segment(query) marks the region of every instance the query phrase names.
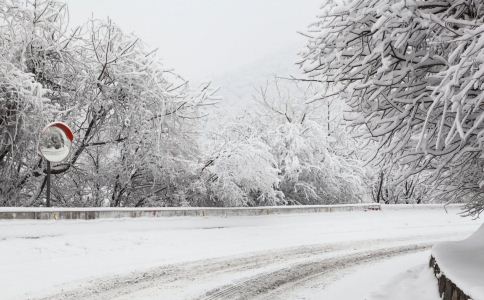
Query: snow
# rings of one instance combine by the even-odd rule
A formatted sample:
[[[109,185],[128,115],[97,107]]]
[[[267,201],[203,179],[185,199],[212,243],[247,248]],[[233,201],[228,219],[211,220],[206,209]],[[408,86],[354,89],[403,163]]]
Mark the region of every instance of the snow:
[[[278,269],[310,259],[329,259],[334,256],[348,255],[376,249],[409,245],[424,245],[438,241],[462,239],[477,229],[482,222],[458,216],[458,208],[450,208],[448,214],[442,209],[425,209],[384,209],[380,211],[363,211],[282,215],[223,217],[186,217],[97,220],[88,221],[74,220],[51,221],[27,220],[0,221],[0,288],[3,299],[21,299],[48,296],[66,290],[88,287],[90,283],[112,276],[129,276],[134,272],[141,272],[163,266],[193,262],[186,266],[185,281],[181,279],[179,287],[173,283],[162,287],[167,294],[177,289],[192,295],[221,284],[230,284],[231,280],[240,280],[250,274],[264,272],[263,267],[267,269]],[[205,259],[220,259],[241,263],[255,255],[262,257],[251,264],[245,265],[237,275],[226,269],[229,264],[224,260],[217,266],[223,270],[216,282],[207,278],[194,280],[198,277],[207,276]],[[293,259],[286,253],[294,253]],[[327,257],[318,257],[326,252]]]
[[[396,276],[390,281],[379,291],[372,294],[367,300],[386,300],[390,299],[395,300],[406,300],[410,299],[429,300],[440,300],[438,289],[435,277],[431,268],[429,268],[428,264],[421,264],[406,271]],[[423,257],[428,259],[428,254]]]
[[[310,208],[326,207],[329,208],[352,207],[367,207],[371,206],[372,208],[380,206],[386,210],[401,210],[424,209],[429,209],[444,210],[448,208],[454,210],[460,208],[464,204],[450,204],[445,206],[442,204],[394,204],[382,205],[375,203],[359,203],[355,204],[345,204],[323,205],[302,205],[280,206],[241,207],[0,207],[0,212],[46,212],[69,211],[77,212],[92,211],[147,211],[164,210],[168,211],[199,210],[228,210],[255,211],[261,209],[277,209]]]
[[[410,299],[427,300],[440,300],[438,293],[437,283],[432,271],[425,262],[430,258],[430,251],[424,251],[422,252],[414,253],[383,260],[383,261],[368,265],[363,268],[359,267],[342,272],[341,277],[333,283],[326,285],[318,279],[310,282],[303,288],[286,295],[288,299],[354,299],[377,300],[406,300]],[[347,288],[351,285],[351,289]]]
[[[484,300],[484,224],[473,234],[465,240],[454,242],[445,242],[435,245],[432,251],[433,256],[435,257],[442,273],[462,290],[466,294],[475,300]]]
[[[330,208],[351,207],[369,207],[367,206],[376,207],[380,204],[372,203],[361,203],[359,204],[345,204],[323,205],[304,205],[280,206],[243,207],[0,207],[0,212],[46,212],[69,211],[78,212],[89,211],[154,211],[158,210],[175,211],[181,211],[185,210],[189,211],[194,210],[225,210],[229,209],[232,210],[255,211],[261,209],[276,209],[285,208],[289,209],[296,208],[326,207]],[[399,209],[408,208],[415,208],[417,207],[442,209],[442,205],[427,204],[423,204],[419,206],[409,205],[388,205],[387,208]],[[455,205],[454,207],[459,207],[459,205]]]

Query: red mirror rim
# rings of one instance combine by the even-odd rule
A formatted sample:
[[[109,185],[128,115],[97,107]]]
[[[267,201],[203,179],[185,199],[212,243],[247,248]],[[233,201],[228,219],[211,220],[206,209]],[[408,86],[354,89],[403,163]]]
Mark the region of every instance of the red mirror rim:
[[[74,138],[73,132],[72,131],[67,124],[66,124],[62,122],[54,122],[44,127],[47,128],[54,126],[60,128],[65,134],[68,139],[72,142]]]

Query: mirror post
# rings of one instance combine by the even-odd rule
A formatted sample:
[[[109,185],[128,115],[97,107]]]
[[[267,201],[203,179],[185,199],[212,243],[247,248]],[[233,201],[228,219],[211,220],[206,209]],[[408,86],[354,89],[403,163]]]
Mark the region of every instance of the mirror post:
[[[38,152],[41,156],[46,161],[47,165],[46,175],[44,183],[46,184],[46,207],[51,207],[51,178],[52,172],[51,167],[51,163],[57,163],[66,160],[70,153],[74,136],[72,131],[68,126],[68,125],[62,122],[53,122],[44,127],[40,135],[38,146]]]
[[[49,207],[50,207],[50,203],[51,187],[51,165],[50,161],[47,160],[47,167],[46,190],[46,206]]]

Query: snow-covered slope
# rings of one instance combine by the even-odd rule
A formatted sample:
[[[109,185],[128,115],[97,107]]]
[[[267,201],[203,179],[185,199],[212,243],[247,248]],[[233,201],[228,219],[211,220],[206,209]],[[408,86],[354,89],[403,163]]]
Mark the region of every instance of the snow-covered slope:
[[[478,231],[465,240],[456,242],[446,242],[437,244],[433,249],[432,253],[445,276],[458,286],[462,291],[475,300],[484,300],[484,224]]]

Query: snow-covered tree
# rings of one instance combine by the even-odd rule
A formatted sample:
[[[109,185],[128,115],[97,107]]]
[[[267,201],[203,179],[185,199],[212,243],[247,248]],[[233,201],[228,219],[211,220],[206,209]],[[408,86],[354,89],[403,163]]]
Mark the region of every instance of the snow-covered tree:
[[[212,150],[202,170],[203,180],[207,182],[207,198],[205,204],[220,206],[248,206],[285,204],[284,195],[278,190],[279,182],[277,163],[272,155],[270,147],[261,137],[260,127],[253,125],[246,117],[238,122],[227,123],[221,132],[214,133]]]
[[[483,105],[484,93],[484,41],[484,7],[481,1],[450,1],[378,0],[362,1],[357,0],[345,2],[328,1],[323,13],[312,27],[307,49],[303,55],[302,67],[312,81],[319,82],[324,85],[322,98],[336,95],[345,98],[353,113],[348,114],[354,125],[361,125],[367,128],[369,136],[380,140],[378,164],[390,167],[395,164],[406,166],[406,170],[398,181],[402,182],[409,176],[427,170],[431,171],[430,180],[438,186],[455,199],[468,201],[468,210],[475,215],[484,209],[483,159],[484,115]]]
[[[272,205],[357,203],[369,199],[368,171],[363,165],[363,161],[358,150],[358,143],[352,139],[341,122],[341,107],[338,103],[314,101],[317,94],[312,85],[292,80],[283,80],[275,79],[258,90],[251,104],[251,110],[244,113],[231,122],[222,125],[211,135],[205,163],[200,172],[203,181],[198,181],[196,197],[201,200],[188,202],[212,206],[229,205],[243,206]],[[208,197],[200,197],[204,192]]]
[[[363,161],[358,152],[358,143],[349,136],[342,121],[341,114],[342,106],[330,100],[323,102],[314,101],[317,96],[317,92],[311,85],[295,81],[284,81],[276,80],[260,91],[260,95],[256,98],[261,106],[260,118],[264,128],[262,135],[269,146],[280,170],[280,189],[284,194],[288,203],[299,204],[319,204],[352,203],[364,201],[368,192],[365,180],[368,176],[368,172],[363,166]]]
[[[69,30],[66,4],[60,2],[39,0],[28,1],[0,0],[0,33],[1,39],[0,94],[0,200],[2,205],[24,205],[41,204],[40,196],[45,185],[45,165],[36,150],[38,135],[43,126],[54,120],[63,120],[75,130],[75,139],[71,156],[65,162],[53,165],[52,172],[54,176],[53,191],[54,205],[172,205],[183,186],[180,182],[195,175],[192,170],[197,161],[198,150],[192,132],[200,114],[199,105],[211,96],[212,90],[206,85],[194,91],[184,79],[162,65],[154,52],[148,49],[137,37],[123,33],[121,29],[110,21],[93,20],[79,27]]]
[[[418,204],[427,203],[433,200],[431,196],[431,187],[427,184],[426,179],[427,172],[408,177],[402,182],[400,182],[399,171],[388,168],[382,168],[385,170],[380,170],[374,177],[372,189],[372,198],[374,202],[385,204]]]

